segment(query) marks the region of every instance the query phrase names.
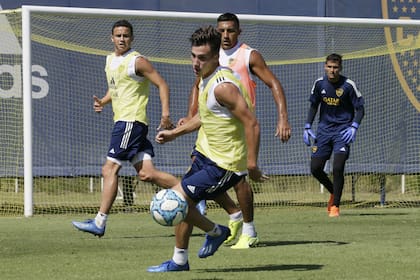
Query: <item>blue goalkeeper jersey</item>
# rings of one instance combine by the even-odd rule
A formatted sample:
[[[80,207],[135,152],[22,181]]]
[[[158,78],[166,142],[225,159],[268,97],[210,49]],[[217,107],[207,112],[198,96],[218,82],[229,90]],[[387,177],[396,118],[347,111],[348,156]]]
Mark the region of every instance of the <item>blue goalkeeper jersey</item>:
[[[326,75],[315,81],[311,91],[310,102],[317,107],[320,105],[319,112],[319,120],[318,129],[326,131],[331,130],[335,131],[339,127],[344,125],[348,126],[352,123],[354,116],[355,109],[362,107],[364,104],[364,100],[354,81],[340,75],[339,81],[331,84]]]

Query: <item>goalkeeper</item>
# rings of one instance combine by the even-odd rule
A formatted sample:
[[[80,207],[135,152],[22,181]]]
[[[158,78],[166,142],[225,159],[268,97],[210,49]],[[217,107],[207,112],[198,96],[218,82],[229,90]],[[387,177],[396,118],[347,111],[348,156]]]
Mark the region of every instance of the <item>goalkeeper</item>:
[[[312,175],[330,192],[330,197],[327,208],[330,217],[338,217],[340,202],[344,185],[344,168],[350,152],[350,144],[355,141],[357,131],[364,115],[364,100],[360,92],[356,86],[355,82],[341,75],[342,65],[342,56],[338,54],[330,54],[326,59],[324,67],[325,71],[325,75],[314,82],[309,100],[311,104],[309,110],[305,125],[303,137],[304,143],[308,146],[312,146],[312,153],[310,166]],[[333,180],[332,182],[324,171],[325,162],[330,158],[332,153],[334,154],[333,163]],[[312,131],[311,127],[318,110],[318,106],[320,111],[317,135]],[[311,141],[311,137],[314,141],[312,145]]]

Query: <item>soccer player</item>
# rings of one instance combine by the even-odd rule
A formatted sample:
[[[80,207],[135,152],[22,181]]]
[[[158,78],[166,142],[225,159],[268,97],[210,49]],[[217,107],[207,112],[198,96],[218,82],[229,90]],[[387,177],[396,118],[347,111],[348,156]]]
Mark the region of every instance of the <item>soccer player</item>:
[[[327,56],[324,67],[325,71],[325,75],[315,81],[311,91],[310,100],[310,106],[304,130],[303,138],[304,142],[307,146],[311,146],[311,138],[315,140],[313,141],[310,168],[313,175],[321,184],[325,186],[330,193],[327,209],[330,217],[339,217],[339,209],[342,192],[344,185],[344,172],[345,164],[350,152],[350,144],[354,142],[356,137],[356,133],[364,116],[364,100],[354,81],[351,80],[340,74],[342,70],[342,56],[334,53]],[[324,166],[333,153],[333,180],[332,182],[324,171]],[[319,108],[320,113],[317,134],[315,135],[311,128],[313,122]]]
[[[91,219],[84,222],[73,222],[74,226],[79,230],[93,234],[100,237],[104,235],[108,215],[118,191],[118,174],[123,161],[130,161],[142,181],[152,182],[162,187],[168,188],[174,185],[179,181],[176,177],[158,170],[154,166],[152,160],[154,155],[152,143],[147,139],[148,129],[148,119],[146,113],[146,109],[148,101],[150,82],[159,89],[162,114],[159,129],[168,129],[173,128],[169,113],[169,89],[166,82],[148,60],[130,47],[133,41],[133,27],[127,20],[119,20],[112,27],[111,39],[114,46],[114,52],[107,56],[105,70],[108,83],[108,90],[103,98],[93,97],[95,112],[101,112],[104,106],[112,102],[112,106],[114,114],[114,126],[106,161],[102,168],[102,175],[104,179],[104,183],[100,207],[95,219]]]
[[[241,33],[240,23],[238,18],[235,14],[229,13],[224,13],[217,18],[217,29],[220,33],[222,38],[219,61],[222,66],[229,67],[239,75],[241,83],[245,86],[252,102],[251,108],[255,111],[256,95],[256,89],[255,76],[261,80],[271,91],[277,110],[277,122],[275,136],[279,138],[282,142],[287,142],[291,135],[291,128],[288,121],[288,117],[286,100],[282,85],[269,68],[260,52],[239,41],[238,38]],[[242,224],[242,233],[237,243],[231,247],[234,249],[246,249],[257,245],[259,241],[255,228],[254,222],[253,191],[249,185],[244,186],[238,185],[235,190],[242,213],[234,213],[230,215],[229,227],[232,234],[225,243],[230,244],[236,240],[236,234]],[[187,117],[179,120],[178,126],[193,116],[197,110],[197,86],[193,87],[189,100],[189,105]]]
[[[191,232],[190,227],[194,225],[207,232],[205,241],[198,254],[199,258],[205,258],[214,254],[219,247],[230,234],[229,228],[215,224],[199,212],[196,206],[197,202],[203,199],[214,199],[225,193],[229,188],[239,184],[245,184],[247,172],[252,180],[261,181],[266,179],[258,167],[257,162],[259,147],[259,125],[254,114],[249,108],[250,102],[246,95],[242,95],[243,87],[230,69],[219,66],[219,52],[221,36],[213,26],[197,29],[191,36],[191,54],[193,71],[200,77],[198,107],[199,113],[182,125],[172,130],[160,131],[155,138],[158,143],[164,143],[172,140],[179,136],[199,129],[195,147],[195,156],[190,169],[173,189],[181,192],[188,202],[189,206],[189,211],[185,220],[176,226],[175,233],[176,244],[172,259],[156,266],[149,267],[148,272],[164,272],[189,270],[188,255],[188,245]]]

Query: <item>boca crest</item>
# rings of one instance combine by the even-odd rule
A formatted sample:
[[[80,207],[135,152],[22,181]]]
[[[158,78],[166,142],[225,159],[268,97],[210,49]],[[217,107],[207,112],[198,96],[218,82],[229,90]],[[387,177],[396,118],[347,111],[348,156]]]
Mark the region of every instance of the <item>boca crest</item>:
[[[420,37],[420,32],[419,27],[410,27],[385,27],[385,37],[390,53],[392,64],[401,85],[406,95],[413,106],[420,112]],[[384,19],[413,19],[415,20],[420,19],[420,0],[382,0],[382,14]]]

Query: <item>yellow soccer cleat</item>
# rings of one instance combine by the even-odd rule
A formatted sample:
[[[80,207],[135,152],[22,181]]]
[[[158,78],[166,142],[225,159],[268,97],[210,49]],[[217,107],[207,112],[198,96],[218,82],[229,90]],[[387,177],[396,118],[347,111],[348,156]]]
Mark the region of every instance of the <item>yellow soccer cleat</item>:
[[[242,218],[241,220],[235,221],[230,220],[228,226],[230,230],[231,234],[230,235],[224,242],[225,245],[231,245],[235,239],[236,239],[240,229],[242,226],[243,222]]]
[[[258,237],[252,237],[246,234],[242,234],[239,239],[237,243],[234,245],[230,247],[233,249],[248,249],[252,247],[256,247],[258,245],[259,241]]]

